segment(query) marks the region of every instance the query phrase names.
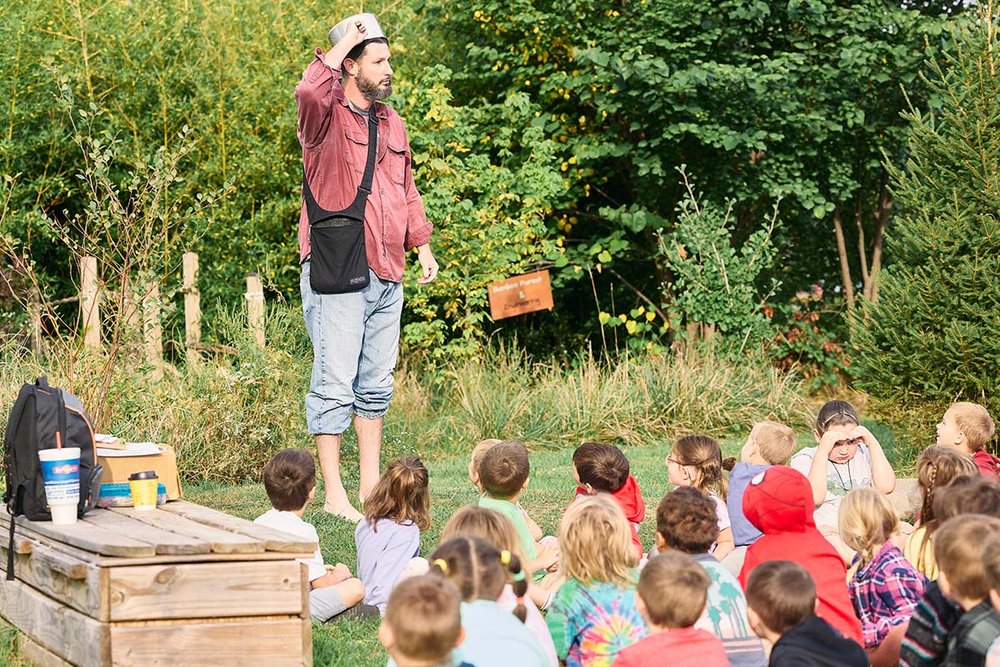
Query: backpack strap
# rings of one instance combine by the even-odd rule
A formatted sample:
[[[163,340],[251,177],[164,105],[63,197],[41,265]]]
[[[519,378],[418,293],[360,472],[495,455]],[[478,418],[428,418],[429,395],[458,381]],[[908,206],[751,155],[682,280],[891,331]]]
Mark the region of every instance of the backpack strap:
[[[13,512],[11,512],[9,518],[10,522],[6,580],[11,581],[15,581],[14,570],[14,552],[15,548],[14,541],[15,519]],[[14,505],[23,498],[24,490],[23,486],[19,486],[14,496]]]

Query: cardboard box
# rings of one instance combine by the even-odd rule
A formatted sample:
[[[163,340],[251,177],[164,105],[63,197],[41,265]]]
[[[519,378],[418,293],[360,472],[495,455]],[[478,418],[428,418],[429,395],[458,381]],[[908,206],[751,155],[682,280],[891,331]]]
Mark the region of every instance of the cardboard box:
[[[138,456],[118,456],[112,457],[98,456],[98,463],[104,467],[100,483],[128,483],[128,478],[132,473],[147,470],[155,470],[160,481],[166,488],[166,495],[168,500],[175,500],[182,497],[180,482],[176,462],[176,456],[172,447],[160,444],[161,454]]]

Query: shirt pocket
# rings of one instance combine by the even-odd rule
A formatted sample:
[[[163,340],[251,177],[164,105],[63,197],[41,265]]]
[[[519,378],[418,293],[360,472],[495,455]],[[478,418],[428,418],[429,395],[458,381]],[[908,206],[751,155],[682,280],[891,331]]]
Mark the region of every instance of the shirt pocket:
[[[345,143],[344,158],[347,164],[356,173],[356,181],[360,183],[366,165],[368,154],[368,139],[367,126],[363,127],[356,127],[349,125],[345,129],[345,135],[346,139]]]
[[[405,176],[406,166],[408,159],[408,152],[404,143],[397,143],[389,141],[387,144],[387,149],[383,161],[382,168],[387,171],[392,181],[399,186],[405,186]]]

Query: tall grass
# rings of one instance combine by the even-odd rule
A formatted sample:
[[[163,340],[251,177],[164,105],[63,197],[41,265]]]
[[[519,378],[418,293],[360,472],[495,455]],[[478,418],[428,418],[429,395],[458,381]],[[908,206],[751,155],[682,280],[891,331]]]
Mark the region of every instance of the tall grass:
[[[467,450],[470,444],[487,437],[519,438],[536,448],[562,448],[590,439],[630,445],[660,442],[688,430],[723,435],[745,432],[754,420],[771,418],[801,427],[809,423],[805,395],[800,382],[762,363],[732,363],[713,356],[665,355],[606,362],[584,355],[567,365],[534,362],[513,346],[491,347],[481,359],[464,363],[435,376],[406,368],[397,373],[396,397],[386,421],[387,455],[396,450],[417,450],[429,458]],[[158,382],[151,381],[142,363],[126,356],[112,365],[99,356],[80,355],[72,366],[61,363],[55,350],[46,357],[27,356],[9,345],[0,350],[0,410],[8,410],[20,384],[38,374],[48,374],[50,381],[73,391],[88,405],[91,397],[105,401],[95,416],[97,429],[133,440],[167,442],[177,449],[182,475],[188,479],[225,481],[258,479],[263,464],[282,447],[308,445],[311,439],[304,426],[303,397],[309,382],[311,352],[297,309],[276,305],[268,311],[267,349],[256,348],[239,313],[232,313],[220,326],[220,333],[235,352],[179,366]]]

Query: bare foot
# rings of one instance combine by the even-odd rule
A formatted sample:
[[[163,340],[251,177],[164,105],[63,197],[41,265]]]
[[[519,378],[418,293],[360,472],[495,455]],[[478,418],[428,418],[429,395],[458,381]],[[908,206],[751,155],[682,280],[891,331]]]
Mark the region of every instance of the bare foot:
[[[323,505],[323,510],[335,516],[354,523],[359,523],[363,518],[362,514],[349,504],[345,506],[336,506],[328,502]]]

